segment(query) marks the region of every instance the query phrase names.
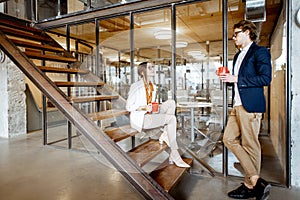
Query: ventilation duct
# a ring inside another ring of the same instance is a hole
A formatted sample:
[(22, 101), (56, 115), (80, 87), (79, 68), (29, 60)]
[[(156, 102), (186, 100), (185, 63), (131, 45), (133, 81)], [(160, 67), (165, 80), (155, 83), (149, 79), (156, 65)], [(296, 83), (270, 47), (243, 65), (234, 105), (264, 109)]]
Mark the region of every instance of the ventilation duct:
[(246, 20), (249, 20), (253, 22), (262, 22), (266, 21), (266, 13), (265, 0), (246, 0), (245, 17)]

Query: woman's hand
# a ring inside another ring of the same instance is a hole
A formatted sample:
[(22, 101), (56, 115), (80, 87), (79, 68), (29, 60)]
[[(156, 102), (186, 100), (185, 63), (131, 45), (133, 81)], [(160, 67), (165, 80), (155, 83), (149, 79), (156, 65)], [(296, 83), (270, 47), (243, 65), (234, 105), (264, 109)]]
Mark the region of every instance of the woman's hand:
[(146, 111), (147, 110), (147, 106), (141, 106), (136, 110), (139, 111)]
[(151, 103), (147, 105), (146, 109), (148, 113), (151, 113), (152, 111), (152, 104)]

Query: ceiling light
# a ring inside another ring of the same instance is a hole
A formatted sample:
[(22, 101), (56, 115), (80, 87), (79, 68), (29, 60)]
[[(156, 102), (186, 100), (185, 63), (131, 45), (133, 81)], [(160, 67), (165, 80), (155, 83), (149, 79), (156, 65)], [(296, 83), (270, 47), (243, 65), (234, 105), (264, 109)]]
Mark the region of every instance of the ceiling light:
[(203, 55), (196, 55), (198, 56), (193, 56), (193, 58), (197, 60), (201, 60), (205, 58), (205, 56)]
[(195, 51), (190, 51), (186, 53), (189, 55), (195, 57), (199, 56), (203, 56), (202, 52), (198, 50), (193, 50)]
[(187, 47), (188, 43), (189, 42), (183, 41), (177, 41), (176, 44), (176, 48), (182, 48)]
[(155, 38), (158, 39), (162, 40), (171, 39), (171, 35), (172, 37), (171, 32), (172, 31), (164, 30), (160, 30), (162, 31), (155, 32), (154, 35)]

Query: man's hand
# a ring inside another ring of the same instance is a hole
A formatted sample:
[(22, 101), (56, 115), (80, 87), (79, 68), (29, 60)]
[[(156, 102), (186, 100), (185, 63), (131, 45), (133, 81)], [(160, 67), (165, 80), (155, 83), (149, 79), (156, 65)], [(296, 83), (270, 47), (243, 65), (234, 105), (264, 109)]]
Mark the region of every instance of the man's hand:
[(220, 75), (219, 77), (222, 82), (237, 83), (238, 79), (238, 77), (234, 75), (228, 74), (223, 74), (225, 75)]

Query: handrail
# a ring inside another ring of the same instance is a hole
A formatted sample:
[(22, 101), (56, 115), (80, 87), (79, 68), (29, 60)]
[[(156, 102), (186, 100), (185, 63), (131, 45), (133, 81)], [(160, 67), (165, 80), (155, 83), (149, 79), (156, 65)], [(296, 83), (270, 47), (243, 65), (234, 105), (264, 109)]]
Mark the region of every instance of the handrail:
[(35, 66), (33, 62), (23, 53), (0, 31), (0, 47), (5, 53), (18, 67), (41, 91), (65, 116), (105, 157), (134, 187), (145, 199), (173, 199), (168, 193), (164, 191), (160, 185), (156, 182), (140, 167), (116, 144), (92, 121), (83, 114), (78, 108), (73, 106), (68, 102), (68, 98), (39, 68)]

